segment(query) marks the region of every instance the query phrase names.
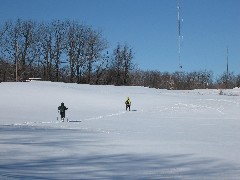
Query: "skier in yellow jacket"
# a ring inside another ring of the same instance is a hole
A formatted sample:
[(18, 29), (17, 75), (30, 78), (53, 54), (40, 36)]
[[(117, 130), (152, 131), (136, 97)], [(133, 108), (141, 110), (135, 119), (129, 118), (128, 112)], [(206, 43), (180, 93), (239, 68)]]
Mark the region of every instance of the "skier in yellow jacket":
[(126, 107), (126, 111), (129, 109), (130, 112), (131, 102), (129, 97), (128, 96), (126, 102), (125, 100)]

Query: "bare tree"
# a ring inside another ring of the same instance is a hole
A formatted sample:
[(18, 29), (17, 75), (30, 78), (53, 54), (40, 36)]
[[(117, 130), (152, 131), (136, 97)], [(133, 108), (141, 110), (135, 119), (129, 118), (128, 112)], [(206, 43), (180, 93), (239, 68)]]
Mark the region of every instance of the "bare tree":
[[(5, 23), (6, 30), (4, 34), (2, 34), (1, 41), (1, 54), (2, 58), (8, 61), (8, 63), (17, 65), (18, 63), (17, 61), (19, 57), (19, 53), (17, 51), (17, 47), (18, 39), (20, 32), (19, 32), (20, 30), (13, 22), (9, 21)], [(16, 80), (17, 78), (18, 80), (18, 74), (14, 74)]]
[(74, 69), (75, 61), (74, 54), (76, 45), (75, 40), (76, 24), (74, 23), (69, 22), (68, 27), (69, 25), (68, 29), (67, 38), (67, 51), (69, 59), (70, 69), (70, 82), (73, 82), (74, 80)]
[(102, 56), (98, 62), (98, 64), (96, 66), (94, 74), (95, 80), (94, 84), (99, 84), (100, 81), (102, 81), (102, 84), (107, 84), (106, 78), (108, 77), (104, 76), (104, 74), (106, 75), (107, 73), (106, 72), (109, 67), (109, 57), (108, 52)]
[(237, 87), (238, 85), (238, 80), (236, 76), (235, 76), (233, 72), (225, 72), (217, 78), (217, 87), (221, 89), (225, 89)]
[(38, 53), (38, 62), (42, 65), (43, 69), (43, 79), (46, 80), (51, 80), (52, 78), (52, 73), (53, 69), (52, 68), (53, 64), (52, 45), (53, 37), (52, 39), (51, 29), (49, 24), (47, 25), (43, 23), (40, 23), (38, 29), (38, 49), (37, 47)]
[(18, 28), (20, 28), (20, 31), (18, 39), (18, 47), (16, 47), (17, 51), (19, 51), (20, 69), (20, 78), (24, 81), (27, 77), (29, 73), (29, 67), (33, 62), (35, 58), (34, 49), (34, 36), (34, 31), (35, 26), (34, 22), (30, 21), (22, 21), (24, 22), (19, 21), (18, 24)]
[(129, 84), (128, 79), (129, 81), (129, 76), (131, 69), (132, 71), (134, 66), (133, 61), (133, 54), (132, 49), (129, 48), (126, 44), (122, 47), (119, 43), (114, 51), (112, 62), (112, 68), (115, 72), (115, 84), (118, 85), (127, 85)]
[(46, 24), (43, 23), (39, 24), (37, 38), (38, 36), (38, 41), (36, 49), (38, 56), (37, 54), (38, 63), (42, 64), (43, 70), (43, 75), (45, 80), (58, 81), (59, 81), (59, 72), (60, 66), (62, 62), (61, 60), (61, 56), (63, 55), (64, 46), (65, 26), (64, 22), (58, 21), (53, 21), (52, 23)]
[(114, 70), (116, 73), (116, 82), (115, 80), (116, 85), (120, 85), (122, 84), (121, 75), (122, 71), (122, 67), (123, 61), (121, 55), (121, 48), (119, 43), (116, 48), (115, 50), (114, 48), (114, 57), (112, 65)]
[(62, 62), (61, 61), (61, 57), (63, 53), (64, 49), (64, 40), (66, 31), (65, 30), (65, 23), (58, 20), (59, 21), (53, 21), (51, 25), (53, 29), (53, 31), (52, 29), (54, 43), (52, 45), (52, 55), (54, 60), (55, 66), (55, 70), (54, 68), (55, 74), (54, 80), (59, 82), (59, 69)]
[(75, 39), (76, 39), (75, 59), (76, 69), (77, 83), (85, 82), (83, 80), (83, 78), (84, 69), (86, 62), (86, 41), (87, 35), (86, 28), (82, 25), (78, 25), (77, 28), (76, 35)]
[(128, 85), (129, 84), (128, 79), (129, 81), (129, 73), (133, 68), (133, 61), (132, 63), (133, 58), (133, 54), (132, 49), (131, 49), (126, 45), (125, 45), (122, 52), (123, 62), (124, 62), (123, 65), (124, 74), (123, 75), (123, 81), (124, 85)]
[(87, 83), (91, 83), (91, 74), (94, 70), (94, 66), (100, 59), (101, 61), (101, 52), (107, 48), (107, 44), (105, 40), (105, 39), (102, 38), (102, 36), (101, 32), (93, 30), (89, 28), (88, 27), (89, 36), (88, 34), (87, 43), (87, 79)]

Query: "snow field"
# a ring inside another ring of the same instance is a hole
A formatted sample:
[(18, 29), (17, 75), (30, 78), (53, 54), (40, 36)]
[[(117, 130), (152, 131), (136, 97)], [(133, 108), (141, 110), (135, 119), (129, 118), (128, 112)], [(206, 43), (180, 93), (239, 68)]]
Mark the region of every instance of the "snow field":
[[(224, 95), (219, 95), (219, 90), (172, 91), (152, 89), (141, 87), (130, 87), (96, 86), (34, 81), (26, 83), (0, 83), (0, 179), (90, 179), (94, 178), (107, 179), (231, 179), (237, 179), (240, 175), (240, 157), (239, 153), (240, 145), (240, 130), (239, 113), (240, 89), (224, 90)], [(67, 116), (71, 123), (57, 121), (57, 108), (63, 101), (68, 108)], [(131, 97), (133, 111), (126, 112), (124, 102), (127, 96)]]

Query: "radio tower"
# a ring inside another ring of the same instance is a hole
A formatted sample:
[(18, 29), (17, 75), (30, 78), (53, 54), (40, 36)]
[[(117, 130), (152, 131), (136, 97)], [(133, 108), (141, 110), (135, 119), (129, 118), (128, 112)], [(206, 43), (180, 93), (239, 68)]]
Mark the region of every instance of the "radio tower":
[(226, 88), (228, 88), (229, 74), (229, 64), (228, 60), (229, 62), (228, 58), (229, 50), (227, 45), (227, 67), (226, 71), (227, 69), (226, 76), (227, 76), (226, 79)]
[(181, 61), (181, 43), (182, 39), (181, 32), (181, 21), (180, 6), (180, 0), (178, 0), (178, 8), (177, 6), (178, 12), (178, 58), (179, 68), (180, 72), (182, 68)]
[(227, 77), (229, 73), (229, 71), (228, 58), (229, 51), (228, 47), (228, 45), (227, 48)]

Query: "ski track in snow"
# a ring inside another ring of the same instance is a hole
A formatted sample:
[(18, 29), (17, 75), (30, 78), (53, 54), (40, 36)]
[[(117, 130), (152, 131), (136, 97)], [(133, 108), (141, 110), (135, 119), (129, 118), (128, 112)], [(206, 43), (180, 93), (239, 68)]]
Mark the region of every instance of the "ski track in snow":
[(121, 111), (117, 113), (106, 114), (108, 115), (102, 115), (94, 117), (82, 119), (76, 120), (69, 120), (69, 122), (67, 122), (67, 120), (66, 119), (63, 123), (61, 120), (51, 121), (43, 121), (25, 122), (21, 123), (5, 124), (6, 125), (22, 126), (21, 125), (31, 126), (44, 124), (48, 125), (53, 124), (62, 124), (67, 123), (81, 124), (86, 121), (91, 121), (98, 120), (110, 117), (119, 116), (120, 116), (126, 113), (130, 113), (127, 111)]
[(224, 111), (224, 107), (222, 106), (221, 106), (217, 108), (212, 107), (205, 105), (206, 106), (194, 104), (178, 103), (178, 104), (175, 105), (178, 106), (182, 106), (186, 107), (186, 109), (190, 110), (199, 111), (199, 109), (208, 109), (219, 112), (220, 114), (224, 114), (223, 109)]
[(178, 102), (180, 103), (177, 103), (170, 107), (168, 106), (157, 107), (152, 110), (151, 112), (156, 112), (154, 111), (160, 112), (164, 112), (169, 111), (169, 112), (173, 111), (174, 112), (178, 112), (193, 111), (197, 112), (209, 109), (215, 111), (216, 111), (220, 114), (226, 114), (222, 111), (224, 111), (224, 107), (222, 106), (217, 107), (213, 107), (205, 105), (191, 104), (184, 103)]
[(83, 119), (82, 121), (88, 121), (101, 119), (109, 117), (118, 116), (119, 116), (126, 113), (128, 111), (119, 111), (121, 112), (104, 115), (101, 115), (96, 117)]

